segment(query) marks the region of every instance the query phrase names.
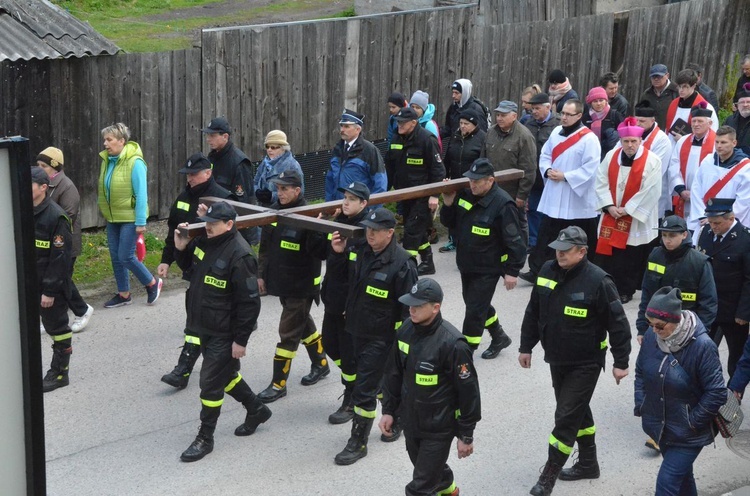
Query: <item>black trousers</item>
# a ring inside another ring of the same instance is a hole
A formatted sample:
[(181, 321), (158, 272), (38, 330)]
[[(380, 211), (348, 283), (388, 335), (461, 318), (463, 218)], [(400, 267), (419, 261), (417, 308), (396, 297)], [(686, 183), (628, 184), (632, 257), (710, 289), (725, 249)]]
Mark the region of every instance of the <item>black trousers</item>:
[(620, 295), (627, 295), (632, 297), (636, 290), (641, 288), (644, 273), (648, 258), (652, 248), (651, 244), (636, 246), (628, 246), (624, 249), (613, 248), (613, 252), (611, 256), (596, 254), (593, 260), (596, 264), (613, 277), (616, 286)]
[(454, 489), (454, 475), (447, 462), (452, 443), (452, 438), (444, 439), (422, 439), (411, 437), (406, 432), (405, 437), (406, 448), (410, 459), (414, 467), (412, 480), (405, 488), (405, 496), (432, 496), (438, 494), (451, 494), (445, 490), (450, 488)]
[(550, 365), (551, 376), (557, 405), (555, 412), (555, 425), (549, 440), (550, 446), (566, 456), (570, 455), (578, 438), (593, 435), (595, 431), (594, 419), (589, 405), (602, 368), (599, 364), (587, 364), (585, 365)]
[(64, 345), (70, 347), (72, 340), (72, 332), (69, 326), (68, 307), (68, 303), (65, 297), (60, 296), (55, 298), (52, 307), (45, 308), (40, 306), (40, 315), (42, 323), (48, 335), (52, 337), (54, 343), (61, 347)]
[(202, 406), (200, 417), (203, 429), (209, 433), (213, 433), (219, 418), (225, 392), (247, 407), (258, 401), (254, 393), (239, 373), (240, 367), (240, 360), (232, 358), (231, 350), (233, 341), (232, 337), (226, 336), (215, 336), (202, 334), (201, 339), (201, 351), (203, 355), (203, 363), (200, 374), (200, 395)]
[(428, 198), (419, 198), (421, 199), (402, 201), (404, 211), (403, 215), (404, 221), (404, 226), (402, 247), (416, 257), (419, 251), (424, 250), (430, 247), (428, 240), (427, 231), (431, 224), (432, 214), (429, 208)]
[(279, 326), (279, 334), (280, 340), (277, 346), (276, 354), (290, 359), (295, 357), (297, 349), (301, 340), (307, 340), (318, 331), (310, 314), (313, 297), (298, 298), (280, 297), (280, 302), (282, 306), (282, 311)]
[(324, 312), (322, 327), (322, 340), (324, 349), (333, 362), (340, 368), (342, 384), (346, 386), (353, 386), (356, 376), (356, 362), (351, 334), (345, 331), (345, 316), (336, 314), (329, 312)]
[(462, 294), (466, 308), (462, 331), (470, 346), (475, 349), (479, 346), (484, 329), (497, 322), (497, 313), (491, 303), (497, 285), (500, 278), (500, 274), (466, 273), (461, 272)]
[(597, 238), (598, 217), (586, 219), (560, 219), (552, 218), (546, 215), (542, 215), (536, 245), (529, 258), (529, 267), (531, 272), (536, 276), (544, 263), (555, 258), (555, 250), (548, 247), (548, 244), (555, 240), (562, 229), (571, 226), (577, 226), (582, 228), (586, 234), (588, 239), (588, 249), (591, 256), (595, 253)]
[(69, 272), (70, 278), (69, 284), (70, 284), (71, 293), (68, 302), (68, 306), (75, 316), (80, 317), (84, 315), (88, 310), (88, 305), (83, 299), (72, 279), (76, 257), (71, 257), (70, 268)]
[(727, 371), (731, 380), (737, 364), (743, 353), (744, 346), (748, 338), (749, 330), (748, 324), (741, 325), (733, 322), (714, 322), (711, 327), (709, 335), (714, 341), (717, 346), (720, 345), (722, 336), (726, 339), (728, 350)]
[(358, 336), (354, 335), (353, 341), (356, 358), (356, 378), (352, 395), (352, 399), (355, 414), (368, 418), (374, 419), (377, 415), (377, 396), (380, 389), (385, 366), (392, 348), (394, 339), (387, 340)]

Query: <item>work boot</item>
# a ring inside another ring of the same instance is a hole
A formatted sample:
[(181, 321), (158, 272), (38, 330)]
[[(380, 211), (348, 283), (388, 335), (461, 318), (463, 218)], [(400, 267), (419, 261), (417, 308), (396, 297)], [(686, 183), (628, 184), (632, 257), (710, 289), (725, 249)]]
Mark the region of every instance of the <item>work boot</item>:
[(161, 381), (169, 385), (179, 389), (184, 389), (187, 385), (194, 366), (201, 352), (199, 344), (185, 343), (183, 347), (177, 364), (173, 371), (161, 377)]
[(563, 466), (550, 460), (549, 459), (543, 468), (540, 476), (537, 482), (530, 491), (530, 494), (534, 496), (547, 496), (551, 495), (553, 489), (559, 474)]
[(202, 426), (197, 436), (193, 442), (181, 455), (180, 459), (184, 462), (189, 462), (198, 461), (213, 451), (214, 446), (213, 433), (212, 429), (207, 429)]
[(369, 434), (373, 424), (374, 419), (363, 417), (359, 415), (354, 415), (351, 433), (351, 436), (345, 448), (335, 456), (335, 463), (339, 465), (350, 465), (367, 455), (367, 445)]
[(436, 274), (436, 272), (433, 260), (433, 255), (430, 247), (419, 252), (421, 261), (417, 268), (418, 274), (419, 276)]
[(492, 338), (491, 345), (481, 354), (481, 358), (486, 359), (493, 359), (497, 357), (502, 350), (508, 347), (512, 344), (512, 340), (504, 331), (502, 327), (499, 323), (495, 322), (492, 327), (488, 330)]
[(390, 443), (397, 441), (400, 437), (402, 432), (402, 428), (399, 417), (394, 417), (394, 421), (391, 427), (392, 435), (388, 436), (383, 433), (382, 432), (380, 438), (382, 442)]
[(329, 423), (336, 425), (343, 424), (350, 421), (354, 417), (353, 406), (351, 403), (351, 396), (353, 388), (353, 385), (347, 385), (343, 394), (343, 398), (341, 406), (336, 411), (328, 416)]
[(237, 436), (247, 436), (252, 435), (260, 424), (264, 423), (272, 417), (272, 411), (262, 402), (256, 398), (246, 406), (247, 412), (244, 423), (237, 427), (234, 433)]
[(256, 396), (264, 403), (271, 403), (287, 395), (287, 390), (286, 385), (291, 365), (291, 359), (275, 355), (273, 360), (273, 376), (272, 383), (265, 389)]
[(563, 469), (559, 475), (559, 480), (570, 481), (585, 479), (596, 479), (600, 477), (600, 471), (597, 459), (596, 444), (584, 446), (579, 443), (579, 455), (577, 461), (571, 468)]
[(312, 363), (310, 373), (301, 379), (301, 383), (303, 386), (307, 386), (315, 384), (321, 379), (329, 375), (330, 370), (323, 347), (321, 337), (319, 334), (316, 339), (309, 343), (304, 344)]
[(53, 343), (53, 354), (50, 367), (43, 379), (42, 387), (44, 393), (69, 385), (69, 363), (72, 352), (72, 347), (68, 344)]

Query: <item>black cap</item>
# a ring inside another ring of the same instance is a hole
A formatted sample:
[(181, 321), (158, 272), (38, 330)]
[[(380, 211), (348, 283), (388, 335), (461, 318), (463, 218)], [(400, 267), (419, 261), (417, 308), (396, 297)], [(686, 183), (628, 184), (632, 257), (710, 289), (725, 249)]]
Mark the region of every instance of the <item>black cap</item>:
[(554, 69), (556, 70), (551, 71), (548, 78), (548, 82), (554, 84), (561, 84), (566, 82), (567, 76), (563, 71), (559, 69)]
[(463, 173), (463, 176), (468, 178), (476, 180), (484, 178), (489, 176), (493, 176), (495, 171), (492, 165), (488, 159), (484, 158), (479, 158), (474, 161), (471, 166), (467, 171)]
[(708, 200), (706, 204), (705, 211), (705, 216), (708, 217), (720, 216), (730, 212), (732, 212), (733, 203), (735, 202), (735, 198), (713, 198)]
[(49, 185), (50, 182), (48, 174), (40, 167), (35, 165), (31, 167), (31, 181), (36, 184), (40, 185), (44, 184)]
[(364, 184), (360, 182), (355, 181), (347, 186), (338, 188), (338, 192), (348, 192), (364, 200), (369, 200), (370, 195), (370, 191), (368, 187)]
[(222, 117), (216, 117), (209, 122), (206, 128), (202, 129), (202, 132), (207, 134), (214, 133), (231, 134), (231, 130), (228, 122), (226, 118)]
[(651, 106), (649, 100), (643, 100), (637, 104), (634, 108), (634, 116), (639, 117), (654, 118), (656, 115), (656, 109)]
[(410, 292), (400, 297), (399, 300), (402, 304), (409, 306), (419, 306), (428, 303), (442, 303), (443, 299), (443, 292), (440, 286), (435, 280), (428, 278), (422, 278), (417, 281), (410, 290)]
[(235, 209), (227, 203), (222, 201), (213, 204), (209, 206), (205, 216), (198, 217), (198, 221), (207, 222), (211, 222), (235, 220), (237, 216)]
[(387, 102), (392, 103), (397, 106), (402, 108), (406, 106), (408, 106), (405, 98), (404, 95), (398, 92), (393, 92), (389, 97)]
[(196, 173), (202, 170), (209, 169), (213, 167), (211, 163), (202, 153), (198, 152), (190, 156), (182, 168), (178, 170), (178, 173), (183, 174), (189, 174)]
[(687, 223), (684, 218), (674, 215), (670, 215), (663, 219), (660, 225), (657, 229), (661, 232), (675, 232), (680, 233), (688, 231)]
[(296, 170), (290, 169), (281, 172), (280, 174), (270, 179), (272, 182), (278, 185), (285, 185), (297, 187), (302, 187), (302, 178), (300, 174)]
[(410, 107), (404, 107), (399, 110), (398, 114), (396, 114), (395, 119), (398, 122), (405, 122), (414, 120), (418, 120), (418, 116), (415, 110)]
[(368, 227), (377, 230), (382, 230), (394, 228), (396, 224), (396, 221), (393, 213), (386, 208), (382, 207), (383, 208), (377, 208), (371, 211), (360, 223), (361, 226)]
[(569, 227), (562, 229), (558, 235), (557, 239), (548, 245), (551, 248), (555, 250), (566, 251), (570, 249), (574, 246), (587, 246), (588, 242), (587, 236), (584, 230), (577, 226), (569, 226)]
[(691, 108), (690, 114), (691, 118), (695, 117), (699, 117), (712, 118), (712, 111), (708, 107), (706, 102), (702, 101), (696, 105)]
[(544, 93), (539, 93), (534, 95), (529, 99), (529, 103), (532, 105), (537, 104), (541, 104), (550, 103), (550, 98), (548, 94)]
[(646, 316), (650, 318), (672, 323), (679, 323), (681, 319), (682, 301), (682, 296), (679, 288), (673, 288), (669, 286), (665, 286), (655, 292), (648, 304), (646, 312)]
[(476, 109), (472, 108), (467, 108), (469, 109), (464, 110), (459, 114), (459, 118), (467, 121), (471, 123), (476, 126), (478, 126), (480, 122), (484, 117), (479, 115), (479, 113)]

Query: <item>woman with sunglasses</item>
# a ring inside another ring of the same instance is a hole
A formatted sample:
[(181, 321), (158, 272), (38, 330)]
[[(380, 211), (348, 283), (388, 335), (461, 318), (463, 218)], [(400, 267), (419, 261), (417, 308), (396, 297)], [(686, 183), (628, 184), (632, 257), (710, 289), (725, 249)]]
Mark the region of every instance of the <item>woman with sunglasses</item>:
[(276, 187), (270, 180), (284, 171), (291, 169), (296, 170), (302, 178), (302, 193), (304, 196), (304, 176), (301, 167), (293, 155), (285, 133), (279, 130), (272, 130), (267, 135), (264, 141), (266, 152), (266, 156), (259, 165), (254, 178), (254, 186), (256, 198), (261, 206), (269, 206), (276, 201), (277, 197)]

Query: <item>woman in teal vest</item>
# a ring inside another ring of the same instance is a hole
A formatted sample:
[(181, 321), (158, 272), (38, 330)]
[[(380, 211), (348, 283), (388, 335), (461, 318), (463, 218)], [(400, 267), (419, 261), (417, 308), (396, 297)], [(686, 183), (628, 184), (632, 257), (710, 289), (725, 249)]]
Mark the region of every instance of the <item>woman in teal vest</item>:
[(163, 281), (154, 277), (135, 255), (136, 241), (139, 234), (145, 232), (148, 214), (147, 169), (140, 146), (136, 142), (130, 141), (130, 130), (122, 122), (106, 127), (101, 131), (105, 149), (100, 154), (102, 160), (98, 183), (98, 207), (107, 221), (107, 234), (109, 250), (118, 292), (104, 305), (106, 309), (132, 304), (128, 271), (132, 272), (146, 288), (149, 305), (153, 304), (159, 296)]

